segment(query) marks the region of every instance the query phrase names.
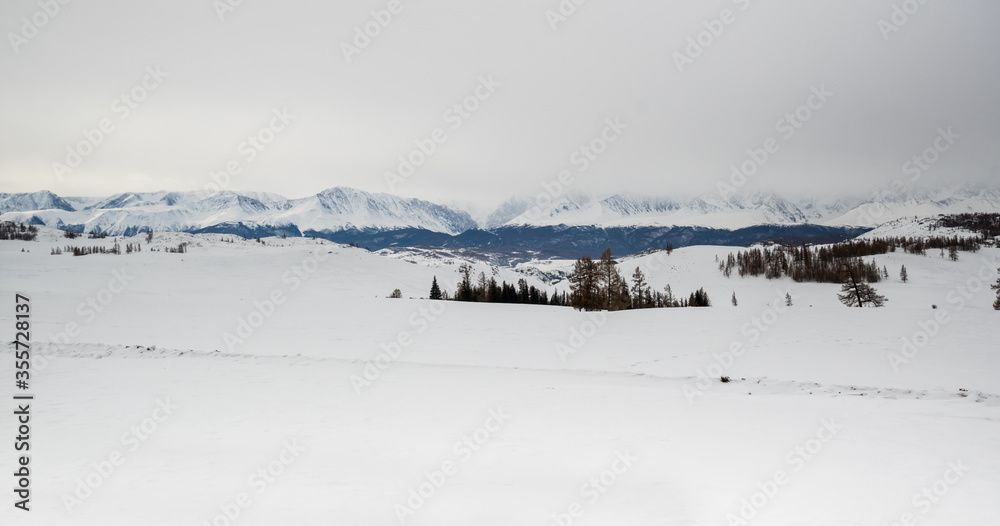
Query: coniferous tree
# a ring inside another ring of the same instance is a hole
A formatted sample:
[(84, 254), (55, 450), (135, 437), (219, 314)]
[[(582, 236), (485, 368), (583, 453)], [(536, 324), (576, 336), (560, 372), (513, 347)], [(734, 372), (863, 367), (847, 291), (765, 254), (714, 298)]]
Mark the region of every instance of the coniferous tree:
[(785, 304), (788, 308), (793, 306), (793, 299), (790, 293), (786, 293), (785, 298)]
[(879, 295), (875, 289), (866, 283), (859, 281), (856, 270), (849, 265), (846, 265), (844, 273), (844, 283), (838, 296), (838, 298), (845, 306), (852, 307), (856, 306), (860, 308), (867, 306), (878, 307), (882, 307), (887, 300), (885, 296)]
[(903, 283), (904, 283), (908, 282), (908, 272), (904, 264), (901, 268), (900, 274), (900, 278)]
[(687, 306), (694, 307), (711, 307), (711, 302), (707, 293), (702, 287), (689, 296), (687, 303)]
[(669, 284), (665, 286), (663, 300), (664, 306), (670, 308), (679, 306), (676, 298), (673, 294), (671, 286)]
[(430, 291), (429, 299), (434, 300), (439, 300), (443, 299), (442, 292), (439, 286), (435, 276), (434, 275)]
[[(1000, 278), (998, 278), (997, 283), (991, 286), (992, 289), (997, 290), (997, 296), (996, 300), (993, 305), (995, 310), (1000, 310)], [(997, 270), (1000, 272), (1000, 269)]]
[(486, 297), (486, 301), (492, 303), (499, 303), (501, 300), (501, 292), (499, 287), (494, 278), (491, 277), (487, 285), (488, 289)]
[(473, 269), (468, 263), (464, 263), (458, 268), (461, 280), (459, 284), (455, 299), (458, 301), (475, 301), (475, 297), (472, 282), (471, 274)]
[(952, 245), (949, 249), (949, 259), (950, 259), (957, 262), (959, 260), (958, 247), (954, 245)]
[(600, 276), (600, 287), (602, 292), (604, 307), (608, 310), (616, 310), (612, 308), (615, 277), (618, 273), (617, 264), (610, 248), (607, 248), (601, 255), (598, 265)]
[(636, 309), (646, 308), (645, 299), (645, 294), (648, 288), (645, 277), (640, 268), (636, 267), (632, 277), (632, 286), (631, 291), (632, 307)]
[(613, 276), (613, 280), (611, 290), (607, 292), (611, 298), (611, 310), (616, 311), (626, 310), (632, 307), (632, 299), (629, 286), (627, 282), (616, 269)]
[(738, 305), (738, 301), (735, 293), (734, 291), (731, 300), (731, 302), (734, 307), (737, 307)]
[(569, 279), (571, 289), (570, 304), (574, 309), (590, 311), (599, 310), (602, 306), (600, 294), (600, 278), (599, 273), (602, 269), (588, 256), (584, 256), (576, 261), (573, 274)]
[(475, 291), (476, 301), (481, 302), (487, 301), (488, 289), (488, 282), (484, 272), (481, 272), (478, 281), (477, 287)]

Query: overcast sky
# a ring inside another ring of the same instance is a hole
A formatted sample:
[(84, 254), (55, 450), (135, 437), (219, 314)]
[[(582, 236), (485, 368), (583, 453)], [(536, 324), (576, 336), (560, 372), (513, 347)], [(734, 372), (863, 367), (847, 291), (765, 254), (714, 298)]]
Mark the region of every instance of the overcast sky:
[[(755, 164), (747, 150), (763, 148), (770, 138), (775, 151), (745, 181), (743, 189), (786, 192), (864, 192), (917, 175), (905, 162), (938, 144), (919, 182), (932, 185), (961, 180), (1000, 181), (1000, 34), (995, 29), (1000, 3), (988, 0), (930, 1), (908, 16), (893, 5), (913, 11), (916, 0), (737, 0), (689, 1), (527, 0), (372, 0), (348, 2), (242, 0), (173, 0), (169, 2), (78, 0), (60, 6), (51, 16), (36, 1), (0, 3), (0, 26), (7, 37), (0, 52), (0, 192), (51, 190), (62, 195), (100, 195), (126, 191), (195, 190), (212, 182), (211, 175), (235, 166), (228, 189), (270, 191), (297, 198), (337, 185), (489, 207), (515, 194), (536, 194), (565, 170), (573, 175), (572, 191), (687, 195), (715, 190), (718, 181), (729, 181), (733, 165)], [(399, 175), (399, 157), (424, 159), (411, 175), (387, 179), (387, 171)], [(599, 151), (584, 163), (578, 149), (595, 141)], [(437, 137), (432, 155), (415, 154), (420, 140), (426, 148)], [(778, 124), (797, 109), (804, 122)], [(938, 140), (939, 130), (951, 127), (950, 139)], [(471, 111), (448, 112), (456, 104), (467, 104)], [(604, 130), (609, 119), (625, 129)], [(700, 35), (704, 49), (688, 48)], [(251, 134), (270, 144), (250, 144)], [(355, 38), (366, 29), (375, 37)]]

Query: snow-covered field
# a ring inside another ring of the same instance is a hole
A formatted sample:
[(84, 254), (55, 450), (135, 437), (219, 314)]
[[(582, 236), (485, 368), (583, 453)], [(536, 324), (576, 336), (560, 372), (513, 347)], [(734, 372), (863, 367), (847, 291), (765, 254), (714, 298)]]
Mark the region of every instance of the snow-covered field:
[[(446, 289), (457, 276), (455, 265), (423, 266), (311, 239), (224, 243), (230, 236), (157, 235), (154, 247), (194, 241), (185, 255), (144, 250), (131, 255), (50, 256), (51, 246), (109, 244), (112, 240), (65, 240), (46, 229), (38, 242), (0, 242), (4, 339), (13, 339), (15, 292), (31, 296), (34, 357), (31, 382), (31, 513), (17, 510), (10, 489), (0, 510), (0, 524), (274, 525), (278, 524), (689, 525), (740, 524), (797, 525), (990, 525), (1000, 517), (1000, 327), (988, 283), (996, 281), (1000, 249), (962, 255), (959, 262), (897, 253), (877, 258), (894, 276), (876, 287), (891, 300), (884, 309), (847, 309), (836, 300), (837, 286), (723, 277), (715, 263), (734, 248), (694, 247), (622, 261), (625, 276), (640, 265), (657, 289), (669, 283), (678, 295), (705, 286), (715, 307), (590, 314), (553, 307), (422, 301), (435, 274)], [(14, 402), (8, 401), (0, 443), (0, 467), (14, 484)], [(8, 345), (0, 364), (0, 394), (14, 395), (14, 348)], [(520, 275), (502, 268), (496, 278), (515, 281)], [(895, 277), (905, 263), (911, 282)], [(405, 299), (385, 298), (396, 287)]]

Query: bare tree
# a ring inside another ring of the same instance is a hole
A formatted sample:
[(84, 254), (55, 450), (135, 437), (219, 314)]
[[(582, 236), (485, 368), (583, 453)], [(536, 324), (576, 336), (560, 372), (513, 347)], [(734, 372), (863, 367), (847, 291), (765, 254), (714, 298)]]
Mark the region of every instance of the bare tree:
[(611, 249), (607, 248), (602, 254), (598, 266), (600, 275), (599, 278), (601, 282), (601, 288), (604, 292), (604, 303), (607, 310), (612, 310), (612, 301), (615, 282), (615, 278), (618, 272), (616, 267), (617, 263), (614, 259)]
[(882, 307), (887, 300), (885, 296), (879, 295), (875, 289), (866, 283), (859, 281), (855, 269), (850, 265), (845, 265), (845, 281), (838, 296), (839, 300), (846, 306), (851, 307), (855, 306), (862, 308), (866, 306), (877, 307)]
[[(996, 300), (993, 305), (994, 309), (1000, 311), (1000, 278), (998, 278), (997, 283), (991, 286), (992, 289), (997, 290), (997, 296)], [(997, 271), (1000, 272), (1000, 269)]]

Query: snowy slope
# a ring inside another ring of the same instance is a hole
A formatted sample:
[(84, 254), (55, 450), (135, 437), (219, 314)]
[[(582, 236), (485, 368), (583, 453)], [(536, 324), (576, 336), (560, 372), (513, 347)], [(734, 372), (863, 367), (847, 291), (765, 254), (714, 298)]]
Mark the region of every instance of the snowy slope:
[[(877, 259), (894, 270), (905, 263), (911, 282), (888, 281), (877, 286), (890, 300), (884, 309), (847, 309), (836, 301), (836, 286), (722, 277), (714, 262), (731, 248), (694, 247), (622, 260), (623, 271), (644, 268), (657, 289), (668, 283), (680, 294), (705, 286), (716, 307), (591, 314), (555, 307), (467, 304), (384, 298), (396, 286), (408, 297), (424, 295), (431, 276), (453, 279), (446, 266), (418, 265), (312, 239), (268, 239), (262, 244), (222, 235), (158, 234), (138, 255), (49, 256), (50, 248), (73, 242), (45, 228), (37, 242), (0, 242), (1, 294), (27, 293), (32, 299), (36, 365), (33, 371), (32, 513), (0, 507), (2, 524), (331, 524), (397, 525), (405, 505), (404, 524), (565, 524), (572, 512), (574, 524), (728, 524), (745, 512), (751, 525), (888, 525), (911, 513), (921, 525), (991, 524), (1000, 511), (995, 495), (1000, 489), (1000, 354), (996, 353), (997, 323), (990, 290), (968, 288), (980, 271), (995, 280), (1000, 249), (962, 255), (958, 262), (896, 253)], [(943, 312), (949, 317), (904, 365), (888, 361)], [(6, 345), (0, 375), (13, 379), (13, 349)], [(185, 255), (149, 251), (191, 242)], [(787, 311), (775, 303), (788, 290), (796, 301)], [(13, 308), (0, 310), (0, 325), (12, 327)], [(934, 487), (948, 494), (931, 502), (920, 493)], [(747, 351), (729, 357), (736, 343)], [(727, 303), (734, 291), (740, 307)]]

